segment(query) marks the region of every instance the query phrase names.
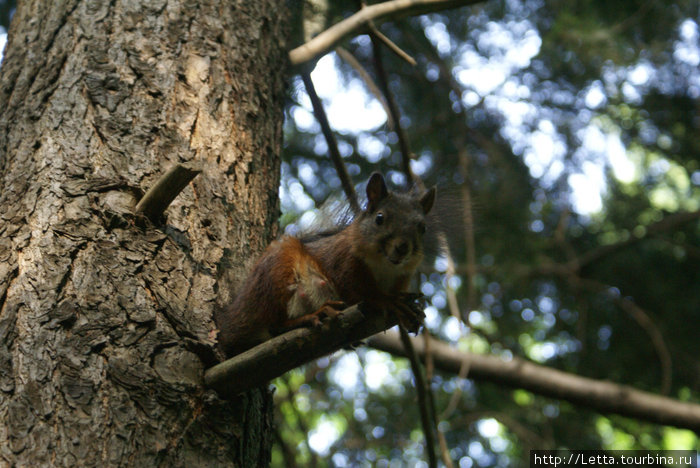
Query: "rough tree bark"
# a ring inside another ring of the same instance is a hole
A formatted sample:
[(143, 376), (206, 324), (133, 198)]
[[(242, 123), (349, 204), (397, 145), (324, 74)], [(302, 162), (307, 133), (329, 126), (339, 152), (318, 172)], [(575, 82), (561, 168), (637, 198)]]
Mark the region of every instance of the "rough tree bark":
[[(0, 76), (0, 449), (0, 466), (255, 466), (270, 459), (271, 398), (267, 390), (252, 391), (229, 403), (202, 388), (202, 370), (211, 362), (214, 325), (211, 314), (216, 303), (226, 302), (247, 264), (275, 234), (285, 60), (285, 2), (276, 0), (248, 1), (59, 1), (26, 0), (18, 3)], [(141, 194), (175, 162), (198, 161), (204, 169), (154, 224), (131, 214)]]

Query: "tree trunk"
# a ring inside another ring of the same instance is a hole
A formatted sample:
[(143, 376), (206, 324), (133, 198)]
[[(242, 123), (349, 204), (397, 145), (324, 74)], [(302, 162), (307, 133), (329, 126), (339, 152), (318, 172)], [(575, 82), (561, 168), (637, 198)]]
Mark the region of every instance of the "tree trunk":
[[(0, 436), (0, 466), (253, 466), (268, 463), (272, 438), (270, 393), (262, 388), (227, 403), (202, 387), (202, 370), (212, 362), (215, 327), (212, 319), (214, 306), (228, 301), (249, 263), (275, 233), (285, 65), (285, 2), (275, 0), (222, 2), (207, 0), (195, 4), (181, 0), (130, 1), (20, 1), (10, 31), (0, 78)], [(143, 192), (175, 163), (197, 161), (204, 169), (154, 224), (131, 214)]]

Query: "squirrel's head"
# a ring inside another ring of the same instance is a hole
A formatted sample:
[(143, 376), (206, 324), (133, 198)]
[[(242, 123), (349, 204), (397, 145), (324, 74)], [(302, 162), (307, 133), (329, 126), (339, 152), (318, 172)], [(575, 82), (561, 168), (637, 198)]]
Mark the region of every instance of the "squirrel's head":
[(418, 266), (423, 256), (423, 237), (426, 230), (426, 216), (431, 209), (435, 200), (436, 190), (434, 186), (419, 197), (414, 194), (389, 191), (382, 175), (374, 172), (368, 181), (366, 191), (368, 203), (366, 209), (359, 218), (358, 228), (363, 240), (363, 246), (370, 250), (363, 252), (365, 258), (383, 264), (388, 268), (397, 269), (410, 273)]

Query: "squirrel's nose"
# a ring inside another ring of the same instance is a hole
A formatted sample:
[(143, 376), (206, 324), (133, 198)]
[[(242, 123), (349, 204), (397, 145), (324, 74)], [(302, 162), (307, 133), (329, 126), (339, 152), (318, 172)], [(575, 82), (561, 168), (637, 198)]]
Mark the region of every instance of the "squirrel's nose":
[(399, 255), (403, 256), (407, 254), (409, 250), (409, 246), (407, 242), (405, 241), (401, 241), (396, 247), (396, 251)]

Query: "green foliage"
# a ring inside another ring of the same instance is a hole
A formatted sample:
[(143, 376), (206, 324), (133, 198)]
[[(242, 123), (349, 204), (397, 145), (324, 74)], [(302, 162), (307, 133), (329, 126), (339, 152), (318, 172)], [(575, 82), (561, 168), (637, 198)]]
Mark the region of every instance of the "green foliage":
[[(521, 356), (573, 373), (617, 382), (697, 403), (700, 309), (700, 226), (697, 218), (674, 224), (663, 221), (700, 209), (700, 141), (697, 2), (674, 2), (593, 0), (574, 2), (500, 0), (446, 12), (383, 24), (380, 30), (418, 61), (414, 68), (385, 50), (382, 56), (415, 160), (414, 169), (429, 185), (437, 182), (443, 205), (441, 224), (447, 231), (455, 261), (464, 267), (467, 253), (461, 191), (467, 187), (474, 203), (476, 266), (474, 310), (467, 310), (468, 279), (463, 275), (452, 281), (463, 313), (473, 321), (471, 332), (451, 318), (446, 299), (444, 262), (439, 259), (424, 267), (422, 291), (429, 297), (428, 327), (433, 334), (466, 350)], [(460, 466), (517, 466), (531, 448), (566, 447), (574, 449), (695, 449), (699, 439), (688, 431), (651, 425), (612, 415), (602, 415), (567, 403), (437, 372), (432, 381), (438, 412), (455, 407), (440, 419), (451, 457)], [(280, 407), (280, 431), (304, 467), (311, 460), (298, 419), (312, 432), (321, 425), (334, 428), (332, 443), (316, 462), (321, 466), (391, 466), (425, 459), (412, 379), (406, 362), (386, 359), (385, 385), (373, 385), (366, 367), (376, 370), (376, 352), (360, 349), (289, 375), (277, 395), (295, 394), (296, 411), (288, 399)], [(301, 82), (294, 79), (285, 130), (283, 206), (291, 223), (300, 211), (299, 192), (320, 203), (340, 187), (317, 124), (299, 125), (294, 116), (308, 106)], [(337, 132), (340, 148), (354, 181), (359, 184), (377, 169), (400, 181), (400, 155), (396, 133), (386, 123), (375, 128)], [(365, 35), (343, 44), (374, 77), (371, 45)], [(572, 190), (578, 174), (598, 175), (602, 182), (585, 195)], [(335, 58), (341, 82), (347, 86), (362, 84), (356, 70)], [(591, 260), (563, 276), (547, 267), (594, 254)], [(330, 20), (335, 23), (358, 7), (354, 2), (333, 2)], [(601, 194), (600, 209), (582, 211), (580, 197), (597, 198)], [(665, 363), (653, 333), (659, 333), (671, 364)], [(460, 154), (469, 162), (466, 172), (460, 166)], [(670, 376), (669, 387), (664, 389), (664, 376)], [(281, 450), (274, 459), (282, 466)]]

